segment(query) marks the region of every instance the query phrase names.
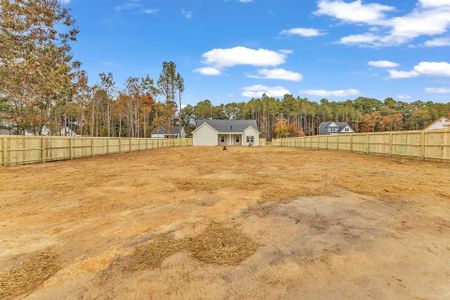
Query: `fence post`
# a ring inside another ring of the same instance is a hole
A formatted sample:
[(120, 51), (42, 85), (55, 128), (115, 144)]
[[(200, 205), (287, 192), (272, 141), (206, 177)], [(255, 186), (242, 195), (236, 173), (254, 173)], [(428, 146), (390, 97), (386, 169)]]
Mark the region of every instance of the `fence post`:
[(445, 160), (449, 159), (450, 150), (449, 139), (450, 131), (445, 131), (443, 132), (444, 138), (444, 144), (443, 151), (444, 149), (443, 155), (443, 159)]
[(425, 131), (422, 131), (421, 136), (421, 158), (424, 159), (425, 159), (425, 146), (426, 142)]
[(367, 140), (366, 147), (367, 147), (366, 152), (368, 154), (370, 154), (370, 140), (369, 133), (367, 133), (366, 136)]
[(46, 141), (45, 137), (42, 137), (41, 140), (41, 157), (42, 163), (45, 163), (46, 159)]
[(90, 139), (91, 143), (90, 142), (91, 150), (91, 157), (95, 156), (94, 155), (93, 148), (94, 150), (93, 143), (93, 139), (95, 138), (91, 137)]
[(73, 150), (73, 138), (71, 137), (69, 137), (69, 159), (73, 159), (72, 148)]
[(129, 152), (132, 152), (132, 146), (131, 148), (132, 145), (131, 138), (129, 138)]
[(392, 156), (393, 154), (393, 134), (391, 131), (389, 134), (389, 155)]
[(107, 151), (106, 151), (108, 155), (109, 153), (109, 137), (106, 138), (107, 143), (106, 147), (107, 145)]
[(5, 136), (2, 140), (3, 146), (2, 144), (3, 148), (3, 166), (7, 166), (8, 162), (7, 157), (7, 142), (8, 140)]
[(355, 135), (351, 134), (350, 137), (350, 151), (353, 152), (353, 136)]

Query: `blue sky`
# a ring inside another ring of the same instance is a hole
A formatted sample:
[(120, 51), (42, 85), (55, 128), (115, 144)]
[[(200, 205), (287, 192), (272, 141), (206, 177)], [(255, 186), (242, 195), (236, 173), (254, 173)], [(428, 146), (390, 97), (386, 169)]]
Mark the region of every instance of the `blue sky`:
[(128, 77), (149, 75), (155, 79), (159, 76), (162, 61), (169, 60), (176, 62), (179, 70), (185, 78), (186, 86), (184, 102), (192, 104), (204, 99), (209, 99), (216, 103), (247, 100), (264, 92), (278, 97), (286, 92), (316, 100), (326, 97), (332, 100), (343, 100), (363, 96), (383, 99), (390, 96), (402, 101), (427, 100), (446, 102), (450, 101), (450, 0), (393, 0), (389, 1), (329, 0), (314, 1), (298, 0), (113, 0), (63, 0), (71, 8), (81, 32), (73, 50), (76, 58), (83, 62), (83, 67), (89, 74), (91, 82), (95, 82), (99, 72), (113, 72), (120, 88)]

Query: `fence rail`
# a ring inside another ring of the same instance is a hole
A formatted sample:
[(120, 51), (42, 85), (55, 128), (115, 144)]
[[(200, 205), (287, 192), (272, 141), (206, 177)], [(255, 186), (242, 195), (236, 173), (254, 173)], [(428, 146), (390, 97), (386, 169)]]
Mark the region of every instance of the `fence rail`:
[(31, 136), (0, 136), (0, 161), (3, 166), (18, 165), (61, 160), (65, 160), (128, 152), (161, 148), (188, 146), (192, 146), (192, 139), (161, 139), (139, 138), (115, 138), (85, 137), (53, 137)]
[(289, 147), (296, 147), (314, 149), (339, 150), (372, 154), (413, 157), (424, 159), (442, 160), (446, 161), (450, 160), (450, 130), (446, 129), (444, 130), (422, 131), (377, 132), (373, 133), (343, 134), (341, 135), (325, 135), (295, 138), (290, 138), (274, 140), (272, 146)]

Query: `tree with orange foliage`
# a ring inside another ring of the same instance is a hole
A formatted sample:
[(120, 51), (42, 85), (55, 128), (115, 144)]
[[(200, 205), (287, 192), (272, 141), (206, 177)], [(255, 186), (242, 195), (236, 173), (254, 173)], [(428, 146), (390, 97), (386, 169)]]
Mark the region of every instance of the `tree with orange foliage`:
[(289, 133), (289, 130), (287, 122), (285, 118), (279, 117), (281, 118), (278, 118), (276, 123), (275, 126), (275, 131), (277, 138), (284, 138), (288, 137)]

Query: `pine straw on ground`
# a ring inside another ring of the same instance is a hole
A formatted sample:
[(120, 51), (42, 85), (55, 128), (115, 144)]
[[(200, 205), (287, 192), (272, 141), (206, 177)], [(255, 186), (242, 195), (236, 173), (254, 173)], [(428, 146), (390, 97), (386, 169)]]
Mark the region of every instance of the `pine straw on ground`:
[(15, 268), (7, 272), (0, 272), (0, 299), (13, 299), (17, 297), (31, 292), (56, 273), (60, 268), (58, 261), (58, 256), (51, 250), (45, 250), (34, 255)]
[(162, 236), (143, 246), (136, 249), (132, 255), (125, 260), (125, 268), (132, 271), (136, 271), (160, 266), (164, 259), (176, 253), (185, 251), (192, 257), (200, 261), (211, 264), (224, 265), (237, 265), (252, 255), (258, 247), (256, 243), (244, 235), (232, 229), (227, 228), (219, 224), (213, 223), (202, 233), (198, 236), (176, 240), (171, 236)]

